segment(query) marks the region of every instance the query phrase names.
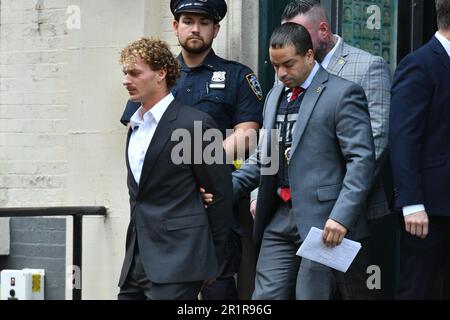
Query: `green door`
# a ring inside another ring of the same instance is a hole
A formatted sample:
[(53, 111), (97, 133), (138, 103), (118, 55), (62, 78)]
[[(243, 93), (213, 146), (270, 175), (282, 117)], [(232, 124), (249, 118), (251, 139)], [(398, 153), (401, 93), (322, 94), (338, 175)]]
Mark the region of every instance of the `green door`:
[(285, 7), (291, 0), (260, 0), (260, 13), (259, 28), (260, 32), (259, 41), (259, 59), (258, 72), (264, 95), (268, 93), (274, 84), (275, 76), (274, 70), (270, 62), (268, 49), (269, 47), (269, 42), (272, 31), (281, 23), (281, 16)]

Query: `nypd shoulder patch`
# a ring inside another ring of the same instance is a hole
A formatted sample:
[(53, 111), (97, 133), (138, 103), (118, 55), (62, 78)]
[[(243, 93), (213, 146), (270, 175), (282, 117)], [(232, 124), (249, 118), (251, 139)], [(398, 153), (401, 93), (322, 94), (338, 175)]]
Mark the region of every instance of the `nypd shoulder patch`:
[(263, 95), (262, 89), (257, 77), (254, 73), (253, 73), (246, 75), (246, 78), (250, 86), (250, 87), (256, 96), (260, 101), (262, 101)]

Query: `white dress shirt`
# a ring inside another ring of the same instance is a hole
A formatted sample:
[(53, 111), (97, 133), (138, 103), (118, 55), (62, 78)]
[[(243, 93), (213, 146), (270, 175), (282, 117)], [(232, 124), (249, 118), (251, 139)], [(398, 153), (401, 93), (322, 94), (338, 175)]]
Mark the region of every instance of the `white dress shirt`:
[(450, 40), (449, 40), (437, 31), (435, 34), (435, 36), (441, 44), (442, 44), (450, 59)]
[(335, 45), (332, 49), (324, 58), (321, 64), (324, 69), (327, 69), (333, 55), (342, 41), (343, 41), (341, 37), (337, 35), (333, 35), (337, 38), (337, 41)]
[(128, 148), (128, 157), (131, 170), (137, 184), (139, 185), (142, 169), (146, 154), (158, 124), (167, 108), (174, 99), (173, 95), (170, 92), (166, 97), (161, 100), (148, 111), (144, 114), (142, 114), (142, 106), (134, 113), (130, 120), (130, 124), (132, 132), (131, 135)]
[(314, 66), (312, 70), (305, 81), (299, 86), (301, 87), (305, 90), (307, 90), (311, 84), (313, 79), (317, 73), (319, 69), (319, 65), (315, 60), (314, 62)]
[[(309, 89), (308, 88), (311, 84), (313, 79), (317, 73), (319, 69), (320, 64), (316, 61), (314, 61), (314, 66), (312, 70), (305, 81), (299, 86), (305, 90)], [(292, 93), (291, 91), (287, 96), (287, 100), (290, 101), (290, 100)], [(284, 91), (290, 90), (290, 88), (286, 87), (285, 87)]]

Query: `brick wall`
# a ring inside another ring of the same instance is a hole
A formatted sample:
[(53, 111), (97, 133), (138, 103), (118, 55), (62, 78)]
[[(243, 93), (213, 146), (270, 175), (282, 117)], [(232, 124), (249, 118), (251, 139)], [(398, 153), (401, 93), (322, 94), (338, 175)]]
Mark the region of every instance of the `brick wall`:
[(65, 299), (65, 265), (66, 223), (65, 219), (29, 218), (11, 218), (10, 223), (11, 231), (10, 256), (0, 256), (0, 270), (7, 269), (19, 269), (28, 268), (45, 270), (45, 300), (61, 300)]

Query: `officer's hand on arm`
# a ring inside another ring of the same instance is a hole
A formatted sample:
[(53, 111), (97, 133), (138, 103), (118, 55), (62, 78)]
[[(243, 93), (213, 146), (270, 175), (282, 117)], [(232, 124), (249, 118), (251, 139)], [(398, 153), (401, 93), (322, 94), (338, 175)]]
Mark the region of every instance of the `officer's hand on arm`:
[(256, 216), (256, 210), (257, 200), (253, 200), (252, 202), (251, 200), (250, 207), (250, 212), (254, 220)]
[(207, 207), (207, 206), (213, 202), (213, 195), (210, 193), (206, 193), (206, 190), (204, 188), (200, 187), (200, 191), (203, 203), (204, 203), (206, 209)]
[(208, 279), (204, 281), (201, 290), (200, 288), (200, 292), (203, 291), (203, 288), (209, 286), (215, 282), (216, 280), (216, 278), (211, 278), (213, 279)]
[(334, 247), (340, 244), (344, 238), (347, 232), (347, 230), (344, 226), (337, 222), (331, 219), (328, 219), (325, 225), (323, 233), (323, 240), (326, 246), (330, 247)]
[(413, 213), (405, 216), (404, 218), (406, 231), (412, 235), (416, 236), (423, 239), (428, 235), (428, 232), (429, 222), (427, 213), (424, 211), (418, 211), (420, 212)]

